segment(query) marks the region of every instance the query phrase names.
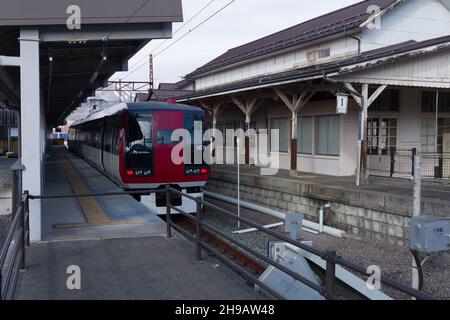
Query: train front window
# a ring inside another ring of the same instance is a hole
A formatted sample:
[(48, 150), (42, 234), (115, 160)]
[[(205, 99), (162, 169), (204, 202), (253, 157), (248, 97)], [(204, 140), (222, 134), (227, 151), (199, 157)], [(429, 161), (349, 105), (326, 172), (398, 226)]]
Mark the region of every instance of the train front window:
[(146, 175), (152, 175), (151, 170), (153, 167), (153, 137), (152, 118), (150, 114), (137, 114), (130, 114), (128, 124), (126, 139), (126, 165), (127, 169), (150, 169), (150, 170), (145, 171)]

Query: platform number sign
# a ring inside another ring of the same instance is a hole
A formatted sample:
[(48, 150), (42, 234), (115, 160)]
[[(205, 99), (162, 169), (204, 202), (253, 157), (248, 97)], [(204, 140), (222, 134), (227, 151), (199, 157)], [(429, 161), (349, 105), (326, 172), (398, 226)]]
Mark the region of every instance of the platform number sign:
[(347, 114), (348, 110), (348, 95), (339, 93), (337, 95), (337, 114)]

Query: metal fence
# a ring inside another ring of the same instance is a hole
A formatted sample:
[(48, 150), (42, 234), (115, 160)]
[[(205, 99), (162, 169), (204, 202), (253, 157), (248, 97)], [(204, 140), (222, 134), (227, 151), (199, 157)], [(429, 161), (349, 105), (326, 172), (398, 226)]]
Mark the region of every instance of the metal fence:
[(14, 296), (20, 270), (25, 268), (26, 245), (29, 245), (29, 196), (25, 193), (19, 203), (13, 216), (11, 225), (0, 253), (0, 300), (11, 300)]
[(383, 154), (368, 154), (368, 170), (370, 175), (375, 176), (410, 179), (414, 178), (414, 157), (419, 154), (422, 158), (422, 179), (427, 182), (446, 184), (450, 184), (450, 153), (437, 154), (435, 153), (418, 153), (417, 149), (405, 150), (391, 148), (390, 150), (386, 150)]
[[(225, 264), (236, 270), (248, 280), (263, 289), (277, 299), (285, 299), (280, 294), (264, 283), (247, 270), (229, 258), (202, 238), (203, 229), (229, 242), (242, 250), (276, 268), (318, 292), (328, 300), (344, 299), (336, 293), (335, 288), (337, 282), (336, 271), (336, 266), (339, 265), (349, 270), (367, 277), (371, 276), (365, 268), (338, 256), (335, 251), (324, 252), (297, 241), (291, 239), (281, 234), (271, 230), (227, 210), (205, 201), (201, 198), (195, 198), (170, 187), (160, 190), (118, 192), (57, 195), (29, 195), (26, 191), (19, 204), (1, 252), (0, 259), (1, 276), (0, 280), (1, 286), (1, 299), (13, 299), (20, 269), (25, 269), (25, 248), (29, 241), (29, 202), (36, 199), (53, 199), (142, 194), (165, 193), (167, 209), (166, 211), (167, 237), (172, 237), (172, 227), (187, 238), (195, 243), (196, 258), (201, 261), (203, 249), (213, 254)], [(326, 261), (325, 279), (322, 285), (317, 285), (301, 275), (285, 267), (250, 247), (242, 243), (215, 227), (203, 221), (202, 216), (202, 207), (210, 208), (268, 235), (318, 256)], [(435, 300), (435, 297), (422, 291), (417, 290), (390, 277), (382, 274), (380, 281), (384, 284), (417, 299), (428, 300)], [(196, 202), (197, 208), (195, 215), (189, 214), (176, 207), (171, 200), (174, 195), (184, 197)], [(181, 214), (194, 222), (196, 227), (194, 236), (172, 221), (172, 210)]]
[[(202, 256), (202, 248), (212, 253), (228, 266), (238, 271), (248, 280), (266, 291), (275, 298), (284, 300), (284, 297), (261, 281), (244, 268), (234, 262), (221, 252), (202, 239), (202, 230), (204, 229), (228, 241), (237, 247), (285, 273), (298, 281), (315, 290), (328, 300), (342, 300), (343, 298), (336, 293), (335, 288), (337, 280), (336, 273), (336, 266), (339, 265), (349, 270), (367, 277), (371, 276), (364, 267), (349, 261), (337, 255), (335, 251), (324, 252), (292, 239), (249, 220), (241, 217), (234, 213), (205, 201), (201, 198), (195, 198), (169, 187), (165, 189), (167, 204), (166, 218), (167, 224), (167, 237), (172, 237), (171, 228), (173, 228), (187, 238), (195, 243), (197, 260), (201, 260)], [(311, 253), (321, 258), (326, 261), (325, 279), (322, 285), (318, 285), (312, 282), (301, 275), (285, 267), (248, 246), (240, 242), (217, 228), (203, 221), (202, 216), (202, 206), (211, 208), (246, 225), (275, 238)], [(435, 297), (422, 291), (417, 290), (390, 277), (382, 274), (380, 279), (383, 284), (400, 291), (414, 298), (424, 300), (435, 300)], [(170, 200), (171, 194), (175, 194), (196, 201), (197, 205), (197, 211), (195, 216), (187, 213), (171, 205)], [(183, 229), (172, 221), (171, 216), (171, 210), (175, 210), (195, 223), (196, 227), (195, 236)]]

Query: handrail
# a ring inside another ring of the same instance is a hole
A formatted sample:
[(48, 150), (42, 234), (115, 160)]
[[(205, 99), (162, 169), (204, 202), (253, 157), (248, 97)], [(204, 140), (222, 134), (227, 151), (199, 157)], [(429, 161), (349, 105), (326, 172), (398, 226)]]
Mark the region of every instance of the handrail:
[[(367, 276), (371, 276), (364, 267), (347, 260), (337, 255), (336, 252), (324, 252), (303, 244), (301, 242), (293, 240), (244, 218), (243, 218), (232, 212), (209, 203), (200, 198), (192, 197), (168, 186), (165, 188), (168, 206), (166, 219), (168, 224), (168, 236), (170, 235), (170, 226), (180, 228), (171, 221), (171, 208), (187, 217), (188, 214), (180, 209), (175, 207), (170, 204), (170, 194), (173, 193), (197, 202), (197, 210), (196, 217), (190, 217), (197, 221), (197, 226), (205, 227), (217, 235), (221, 237), (278, 269), (313, 289), (317, 291), (328, 299), (340, 299), (335, 293), (336, 272), (336, 265), (341, 265), (353, 271)], [(296, 273), (284, 267), (231, 237), (227, 235), (219, 229), (201, 221), (201, 210), (198, 209), (201, 205), (209, 207), (219, 211), (247, 225), (294, 246), (320, 257), (326, 261), (325, 280), (323, 286), (318, 286)], [(401, 282), (381, 273), (380, 279), (381, 283), (385, 284), (412, 297), (423, 300), (437, 300), (437, 298), (425, 292), (417, 290)], [(201, 240), (201, 236), (196, 238), (194, 236), (189, 239), (196, 241), (197, 247), (202, 247), (211, 251), (225, 263), (230, 264), (229, 259), (217, 250), (212, 250), (211, 246)], [(253, 281), (275, 297), (280, 298), (278, 294), (274, 295), (273, 290), (269, 290), (252, 276), (241, 267), (233, 263), (233, 266), (246, 276), (249, 280)], [(197, 233), (199, 232), (197, 227)]]
[[(211, 252), (225, 263), (239, 270), (245, 277), (265, 290), (275, 298), (282, 299), (282, 297), (243, 268), (202, 240), (201, 231), (203, 227), (232, 243), (241, 249), (257, 257), (313, 289), (317, 291), (328, 299), (340, 299), (335, 293), (336, 272), (336, 265), (341, 265), (355, 272), (368, 276), (370, 276), (364, 267), (347, 260), (337, 255), (336, 252), (326, 252), (316, 249), (294, 240), (242, 217), (232, 212), (205, 201), (201, 198), (196, 198), (173, 188), (167, 185), (164, 189), (154, 190), (143, 190), (116, 192), (73, 194), (45, 195), (26, 195), (23, 201), (23, 205), (19, 206), (20, 211), (25, 215), (28, 200), (41, 199), (50, 199), (73, 198), (103, 196), (125, 195), (162, 193), (166, 193), (166, 211), (167, 233), (168, 238), (172, 237), (171, 230), (173, 228), (190, 240), (196, 242), (196, 251), (197, 259), (201, 259), (201, 249), (204, 248)], [(201, 220), (202, 205), (218, 211), (247, 225), (278, 239), (315, 255), (325, 260), (327, 266), (324, 284), (320, 287), (298, 274), (261, 254), (249, 247), (239, 242), (213, 226), (206, 223)], [(435, 300), (437, 298), (427, 293), (415, 289), (384, 274), (381, 274), (380, 279), (382, 283), (418, 299), (429, 300)], [(197, 212), (195, 217), (172, 205), (171, 200), (171, 194), (175, 194), (186, 198), (196, 202), (197, 206)], [(192, 235), (171, 220), (171, 211), (173, 210), (192, 220), (196, 225), (196, 234)], [(11, 227), (10, 232), (16, 227), (20, 218), (15, 218)], [(4, 246), (1, 256), (6, 255)], [(0, 258), (0, 266), (3, 267), (2, 260)], [(7, 240), (13, 239), (8, 235)], [(22, 216), (20, 213), (16, 216)]]
[[(25, 247), (30, 244), (28, 239), (29, 229), (29, 219), (28, 202), (29, 198), (27, 193), (24, 193), (23, 197), (19, 204), (15, 213), (0, 253), (0, 300), (8, 300), (13, 299), (18, 279), (19, 270), (25, 268)], [(7, 267), (4, 273), (3, 271), (6, 264)]]

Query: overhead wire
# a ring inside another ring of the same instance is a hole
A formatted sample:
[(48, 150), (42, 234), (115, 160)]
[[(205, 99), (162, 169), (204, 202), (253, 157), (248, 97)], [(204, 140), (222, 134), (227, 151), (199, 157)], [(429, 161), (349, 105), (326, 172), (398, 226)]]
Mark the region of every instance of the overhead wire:
[[(232, 4), (238, 0), (232, 0), (218, 10), (216, 11), (201, 22), (173, 42), (153, 56), (155, 58), (159, 56), (170, 48), (177, 43), (189, 35), (194, 31), (213, 18)], [(127, 78), (138, 71), (148, 63), (146, 60), (144, 63), (140, 65), (128, 74), (126, 74), (123, 78), (123, 79)]]

